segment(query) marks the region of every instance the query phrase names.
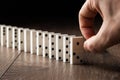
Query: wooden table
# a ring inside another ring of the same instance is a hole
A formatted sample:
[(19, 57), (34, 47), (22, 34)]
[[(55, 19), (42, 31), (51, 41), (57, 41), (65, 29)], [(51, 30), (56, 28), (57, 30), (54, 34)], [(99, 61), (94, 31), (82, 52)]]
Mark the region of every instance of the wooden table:
[[(32, 55), (30, 53), (18, 52), (17, 50), (13, 50), (10, 48), (0, 47), (0, 80), (120, 80), (120, 45), (118, 46), (116, 46), (109, 49), (109, 53), (111, 54), (111, 57), (105, 58), (106, 61), (111, 61), (111, 63), (104, 64), (100, 64), (88, 65), (71, 65), (68, 63), (64, 63), (61, 61), (57, 61), (52, 59), (44, 58), (40, 56)], [(80, 35), (79, 27), (75, 25), (74, 26), (72, 22), (71, 24), (73, 25), (67, 25), (65, 22), (64, 25), (65, 27), (61, 27), (63, 24), (62, 25), (58, 25), (58, 23), (54, 23), (54, 22), (47, 25), (44, 24), (44, 23), (40, 25), (30, 24), (32, 25), (24, 25), (24, 27), (34, 28), (39, 29), (46, 30), (50, 32), (60, 32), (64, 34), (71, 34)], [(62, 21), (60, 22), (59, 24), (64, 23)], [(23, 26), (22, 24), (21, 26)]]
[(114, 66), (112, 69), (110, 65), (106, 67), (102, 67), (94, 65), (71, 65), (68, 63), (64, 63), (61, 61), (57, 61), (52, 59), (44, 58), (40, 56), (32, 55), (29, 53), (22, 53), (24, 52), (19, 53), (17, 50), (13, 50), (9, 48), (0, 47), (0, 80), (120, 80), (120, 73), (119, 69), (114, 69)]

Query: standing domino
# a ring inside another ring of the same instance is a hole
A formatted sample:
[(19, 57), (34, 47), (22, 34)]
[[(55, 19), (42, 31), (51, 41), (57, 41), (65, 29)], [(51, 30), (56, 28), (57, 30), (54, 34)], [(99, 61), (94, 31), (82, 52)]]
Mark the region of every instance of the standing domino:
[(22, 28), (18, 28), (18, 49), (19, 51), (23, 51), (24, 49), (24, 29)]
[(84, 60), (83, 58), (85, 58), (85, 51), (83, 47), (83, 44), (85, 39), (81, 36), (82, 37), (71, 37), (70, 40), (71, 44), (69, 45), (71, 46), (70, 53), (70, 64), (83, 64), (84, 63), (83, 59)]
[(49, 57), (50, 59), (55, 58), (56, 58), (56, 37), (55, 33), (51, 32), (50, 34), (49, 32)]
[(48, 32), (46, 31), (44, 31), (42, 35), (43, 35), (43, 57), (48, 57), (49, 55), (49, 39)]
[(63, 62), (70, 62), (70, 37), (73, 37), (73, 35), (69, 36), (71, 35), (64, 35), (63, 38)]
[(6, 46), (6, 26), (5, 25), (1, 25), (0, 29), (1, 27), (1, 46)]
[(63, 60), (63, 34), (62, 36), (59, 32), (57, 35), (56, 33), (56, 60)]
[(36, 50), (37, 47), (36, 44), (36, 31), (34, 30), (30, 30), (30, 52), (31, 54), (36, 53), (37, 48)]
[(12, 40), (13, 38), (12, 43), (13, 41), (12, 48), (14, 49), (18, 49), (18, 28), (17, 27), (13, 27), (12, 30)]
[(7, 30), (6, 42), (7, 40), (6, 44), (8, 48), (11, 48), (12, 46), (12, 42), (13, 44), (12, 39), (12, 27), (10, 26), (8, 26), (6, 32)]
[(40, 30), (36, 32), (37, 37), (36, 41), (37, 39), (36, 43), (37, 49), (37, 55), (38, 55), (42, 56), (42, 52), (43, 48), (42, 43), (43, 43), (42, 32), (42, 30), (41, 32)]
[(24, 28), (24, 52), (28, 52), (29, 54), (30, 50), (30, 30), (26, 28), (25, 30)]

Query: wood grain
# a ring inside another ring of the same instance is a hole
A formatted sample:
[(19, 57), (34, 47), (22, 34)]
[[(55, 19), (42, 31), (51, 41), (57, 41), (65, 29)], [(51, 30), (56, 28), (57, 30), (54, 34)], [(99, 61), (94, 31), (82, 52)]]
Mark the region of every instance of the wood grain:
[(111, 68), (109, 68), (109, 66), (108, 65), (106, 69), (105, 67), (100, 67), (92, 65), (71, 65), (68, 63), (64, 63), (61, 61), (51, 60), (47, 58), (43, 58), (43, 57), (24, 53), (21, 53), (21, 55), (19, 57), (9, 69), (4, 75), (3, 77), (2, 75), (2, 80), (120, 80), (120, 72)]
[(12, 63), (17, 57), (19, 54), (20, 53), (15, 50), (9, 48), (1, 47), (0, 48), (0, 78), (2, 76)]

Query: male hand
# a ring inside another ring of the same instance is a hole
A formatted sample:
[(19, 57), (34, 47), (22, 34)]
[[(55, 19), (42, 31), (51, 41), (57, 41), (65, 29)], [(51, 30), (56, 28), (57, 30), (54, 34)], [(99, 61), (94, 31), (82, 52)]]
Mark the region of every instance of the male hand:
[[(86, 1), (82, 7), (79, 13), (79, 21), (80, 29), (82, 33), (82, 34), (86, 40), (84, 43), (84, 48), (88, 51), (92, 52), (93, 53), (100, 52), (116, 44), (120, 43), (120, 1), (118, 0), (86, 0)], [(97, 13), (99, 13), (101, 16), (103, 20), (103, 22), (100, 29), (97, 33), (96, 35), (93, 28), (94, 20), (94, 19)]]

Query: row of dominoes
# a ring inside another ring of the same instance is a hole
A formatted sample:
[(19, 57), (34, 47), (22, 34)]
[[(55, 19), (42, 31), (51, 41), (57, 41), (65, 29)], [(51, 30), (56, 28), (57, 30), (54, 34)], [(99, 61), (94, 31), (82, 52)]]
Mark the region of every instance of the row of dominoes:
[(6, 47), (14, 49), (18, 49), (19, 51), (23, 51), (28, 53), (39, 55), (45, 57), (49, 57), (47, 58), (59, 60), (65, 62), (70, 62), (70, 64), (78, 64), (83, 63), (83, 59), (84, 58), (80, 57), (84, 55), (80, 53), (84, 53), (83, 44), (84, 40), (83, 37), (78, 37), (74, 35), (63, 34), (59, 33), (49, 32), (47, 31), (37, 30), (25, 28), (21, 28), (5, 25), (0, 25), (0, 45), (2, 46), (6, 46)]

